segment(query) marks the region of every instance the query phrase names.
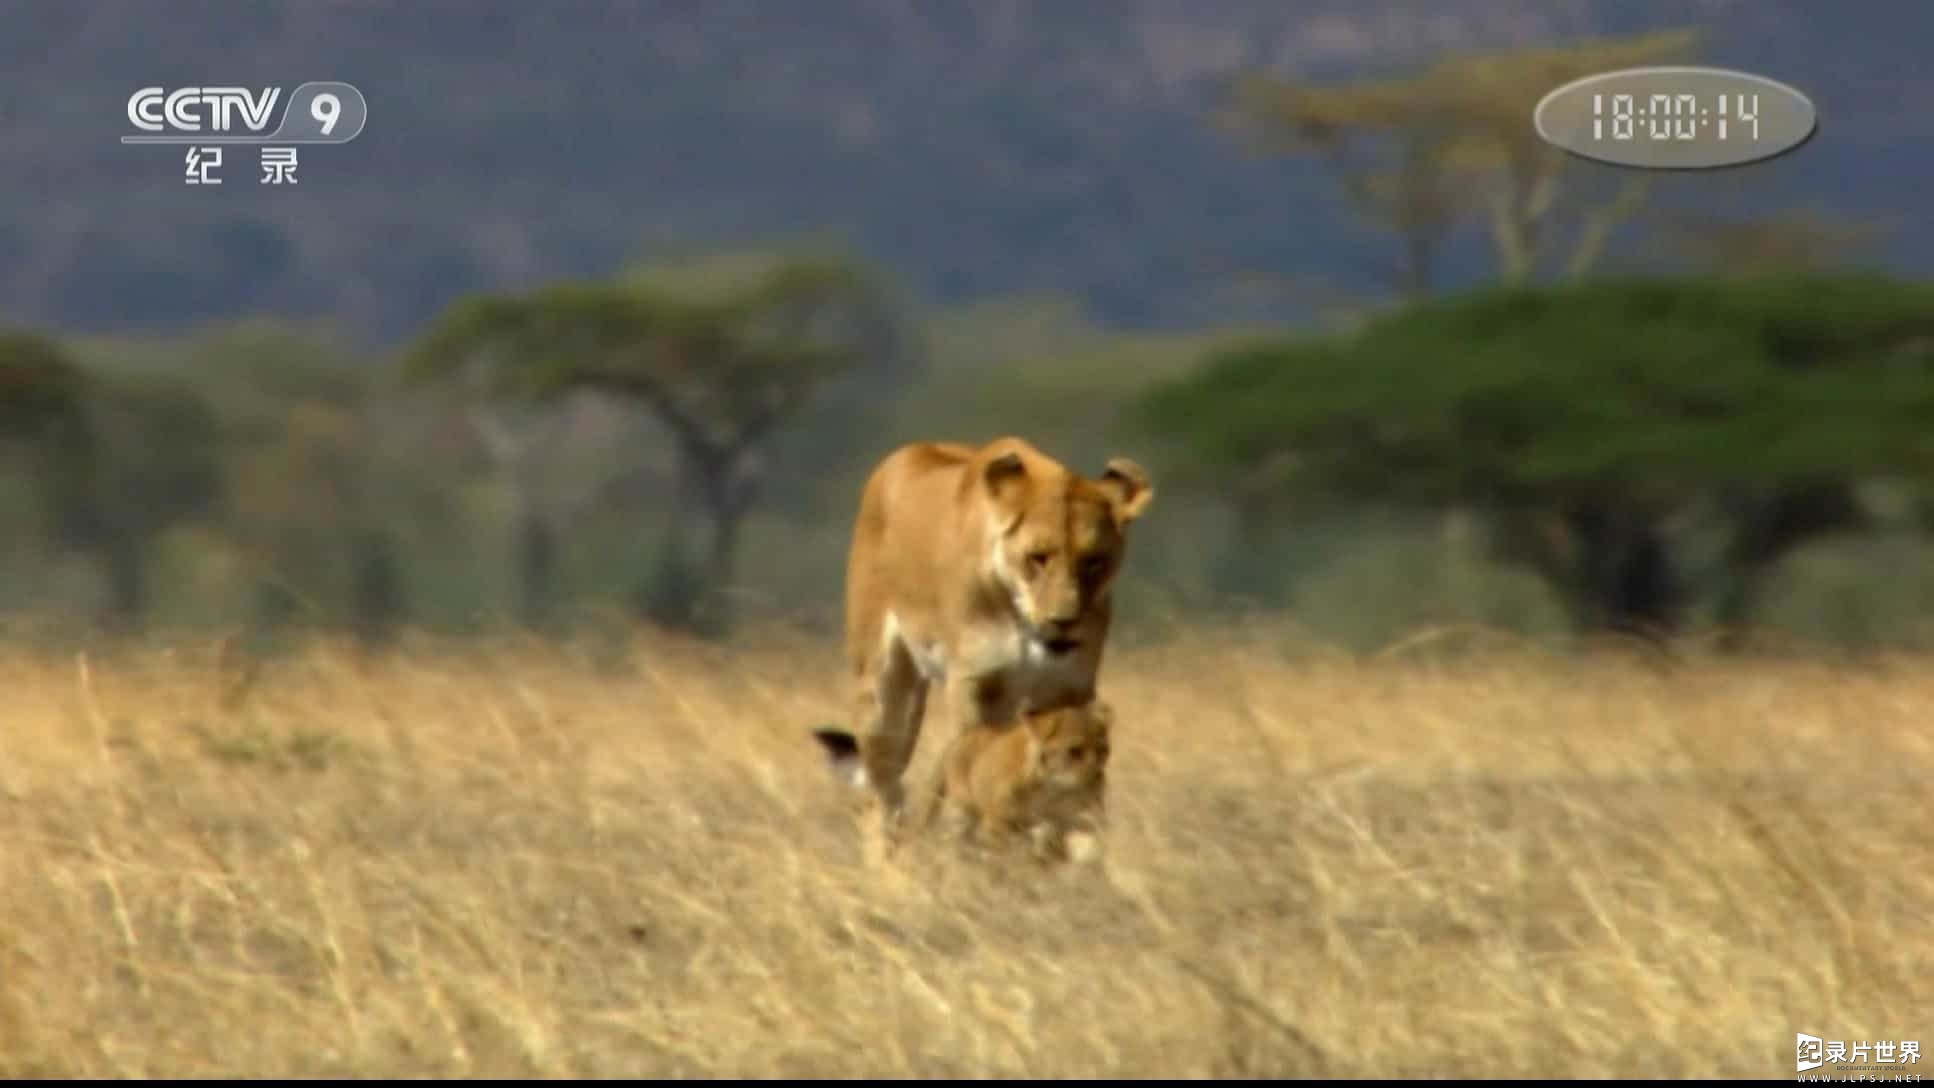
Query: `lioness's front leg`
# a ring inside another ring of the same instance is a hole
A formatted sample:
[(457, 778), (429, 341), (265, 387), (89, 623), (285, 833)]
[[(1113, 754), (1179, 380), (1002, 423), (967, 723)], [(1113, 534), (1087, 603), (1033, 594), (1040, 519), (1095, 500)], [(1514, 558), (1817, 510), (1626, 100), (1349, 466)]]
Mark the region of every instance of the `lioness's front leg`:
[(937, 822), (945, 818), (952, 822), (957, 818), (966, 805), (967, 798), (954, 796), (948, 785), (948, 766), (956, 757), (959, 741), (957, 736), (943, 751), (936, 762), (930, 788), (927, 793), (922, 814), (918, 821), (918, 825), (923, 835), (929, 833)]
[(924, 716), (928, 685), (905, 648), (896, 641), (886, 649), (871, 677), (862, 675), (857, 695), (856, 736), (864, 778), (880, 806), (885, 829), (896, 830), (904, 808), (903, 776), (917, 742)]

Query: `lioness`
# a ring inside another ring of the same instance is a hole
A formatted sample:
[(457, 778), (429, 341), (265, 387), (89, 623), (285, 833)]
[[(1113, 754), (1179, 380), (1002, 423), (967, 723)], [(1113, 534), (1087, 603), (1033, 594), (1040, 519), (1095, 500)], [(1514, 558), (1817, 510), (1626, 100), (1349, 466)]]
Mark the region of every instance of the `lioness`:
[(1105, 818), (1105, 779), (1114, 714), (1109, 704), (1098, 702), (1024, 715), (1020, 723), (1006, 728), (978, 727), (956, 736), (942, 760), (938, 786), (922, 824), (930, 826), (944, 814), (958, 835), (976, 832), (991, 845), (1018, 831), (1029, 835), (1039, 858), (1084, 860)]
[(1012, 722), (1023, 702), (1041, 712), (1092, 701), (1112, 613), (1111, 588), (1124, 557), (1127, 525), (1147, 509), (1154, 493), (1144, 469), (1128, 458), (1111, 458), (1099, 478), (1084, 478), (1019, 438), (1003, 437), (979, 448), (949, 443), (909, 443), (886, 456), (864, 484), (850, 545), (846, 585), (846, 646), (855, 687), (854, 732), (815, 731), (837, 771), (858, 788), (871, 788), (888, 833), (897, 830), (904, 807), (902, 776), (915, 751), (931, 684), (945, 680), (948, 725), (956, 736), (966, 729)]

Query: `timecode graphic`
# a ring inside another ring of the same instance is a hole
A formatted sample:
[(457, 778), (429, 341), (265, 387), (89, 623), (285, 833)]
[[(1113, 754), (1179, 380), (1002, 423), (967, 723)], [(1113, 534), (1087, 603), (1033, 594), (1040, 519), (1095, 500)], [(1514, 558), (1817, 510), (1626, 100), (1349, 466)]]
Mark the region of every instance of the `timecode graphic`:
[(1537, 104), (1533, 116), (1534, 127), (1543, 140), (1572, 154), (1608, 164), (1656, 170), (1690, 170), (1724, 168), (1768, 160), (1801, 147), (1818, 131), (1818, 112), (1808, 95), (1786, 84), (1748, 72), (1710, 67), (1662, 66), (1627, 69), (1588, 76), (1554, 89)]

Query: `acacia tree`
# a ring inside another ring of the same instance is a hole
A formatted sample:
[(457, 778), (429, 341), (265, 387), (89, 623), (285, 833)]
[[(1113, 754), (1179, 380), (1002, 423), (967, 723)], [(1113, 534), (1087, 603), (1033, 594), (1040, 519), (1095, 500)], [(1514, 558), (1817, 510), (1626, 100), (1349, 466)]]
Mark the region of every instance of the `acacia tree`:
[[(454, 305), (405, 359), (405, 372), (420, 380), (448, 375), (481, 364), (503, 396), (549, 399), (569, 390), (597, 390), (639, 404), (666, 430), (678, 453), (679, 504), (667, 521), (658, 579), (643, 608), (657, 622), (698, 630), (720, 631), (726, 620), (722, 590), (729, 584), (745, 515), (760, 495), (772, 441), (826, 382), (863, 363), (885, 321), (881, 296), (871, 278), (845, 262), (799, 258), (775, 264), (750, 284), (721, 295), (696, 299), (634, 281), (556, 284), (522, 297), (487, 296)], [(693, 513), (710, 526), (704, 543), (694, 543), (686, 527)]]
[[(1220, 118), (1224, 126), (1262, 151), (1312, 157), (1326, 166), (1352, 211), (1373, 228), (1396, 237), (1396, 255), (1375, 271), (1407, 301), (1419, 301), (1438, 292), (1440, 257), (1456, 236), (1474, 227), (1488, 233), (1493, 264), (1486, 278), (1509, 284), (1532, 282), (1554, 267), (1567, 278), (1581, 277), (1595, 268), (1617, 230), (1643, 208), (1652, 177), (1581, 161), (1541, 142), (1529, 121), (1538, 99), (1555, 87), (1600, 70), (1687, 58), (1698, 42), (1696, 31), (1670, 31), (1552, 46), (1450, 54), (1410, 71), (1330, 84), (1295, 81), (1261, 73), (1239, 79)], [(1468, 512), (1452, 506), (1441, 519), (1447, 544), (1457, 538)], [(1341, 308), (1344, 319), (1354, 324), (1382, 307), (1368, 300)]]
[(1486, 223), (1497, 262), (1496, 277), (1507, 285), (1531, 281), (1550, 268), (1571, 279), (1587, 274), (1603, 254), (1614, 231), (1642, 207), (1650, 178), (1582, 162), (1541, 141), (1529, 121), (1536, 102), (1551, 89), (1597, 71), (1686, 58), (1698, 40), (1695, 31), (1677, 30), (1558, 46), (1451, 55), (1411, 73), (1332, 85), (1309, 84), (1258, 74), (1238, 80), (1222, 122), (1266, 151), (1313, 155), (1326, 163), (1355, 212), (1399, 239), (1399, 257), (1387, 276), (1413, 301), (1435, 291), (1437, 258), (1456, 229), (1469, 221)]
[[(1286, 473), (1284, 489), (1380, 497), (1420, 505), (1466, 505), (1485, 514), (1498, 553), (1535, 569), (1557, 592), (1580, 629), (1673, 630), (1695, 603), (1710, 603), (1723, 623), (1745, 621), (1765, 577), (1787, 553), (1811, 539), (1863, 523), (1857, 486), (1876, 477), (1920, 477), (1934, 460), (1934, 286), (1864, 276), (1730, 280), (1616, 280), (1579, 285), (1496, 288), (1407, 307), (1350, 334), (1302, 341), (1264, 340), (1214, 357), (1201, 371), (1158, 389), (1141, 406), (1145, 423), (1179, 440), (1193, 459), (1235, 474), (1261, 464)], [(1721, 558), (1710, 578), (1690, 579), (1678, 526), (1699, 513), (1719, 526)]]

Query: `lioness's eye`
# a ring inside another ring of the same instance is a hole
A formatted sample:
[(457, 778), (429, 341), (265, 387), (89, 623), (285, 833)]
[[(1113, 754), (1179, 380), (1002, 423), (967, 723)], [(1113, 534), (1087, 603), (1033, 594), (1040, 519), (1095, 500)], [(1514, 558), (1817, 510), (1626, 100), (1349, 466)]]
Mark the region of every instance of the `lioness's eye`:
[(1026, 561), (1031, 571), (1038, 571), (1044, 568), (1051, 559), (1051, 553), (1042, 551), (1027, 554)]
[(1104, 573), (1108, 562), (1105, 556), (1086, 556), (1081, 562), (1081, 570), (1084, 576), (1090, 578), (1097, 577)]

